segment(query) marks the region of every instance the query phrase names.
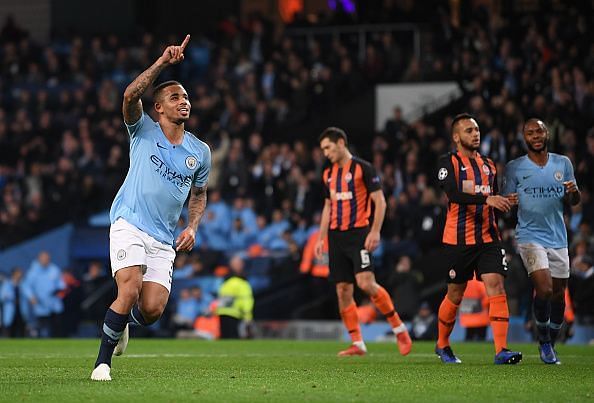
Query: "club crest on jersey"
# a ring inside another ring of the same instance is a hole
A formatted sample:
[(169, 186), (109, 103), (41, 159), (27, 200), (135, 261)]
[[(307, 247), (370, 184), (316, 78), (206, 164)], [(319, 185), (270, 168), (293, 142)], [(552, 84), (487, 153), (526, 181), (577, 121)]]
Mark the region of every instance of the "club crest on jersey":
[(456, 275), (456, 271), (453, 269), (452, 268), (449, 272), (449, 276), (451, 280), (455, 279)]
[(488, 165), (484, 164), (482, 167), (483, 172), (487, 175), (491, 174), (490, 173), (490, 169)]
[(554, 177), (558, 182), (562, 181), (563, 177), (563, 173), (561, 171), (557, 171), (554, 173)]
[(193, 156), (188, 156), (185, 161), (186, 166), (190, 169), (193, 170), (196, 168), (197, 163), (197, 159)]
[(447, 169), (442, 167), (438, 172), (438, 178), (439, 180), (443, 180), (447, 177), (448, 173)]
[(345, 176), (345, 178), (344, 178), (347, 183), (351, 181), (352, 179), (352, 174), (349, 172), (347, 172)]

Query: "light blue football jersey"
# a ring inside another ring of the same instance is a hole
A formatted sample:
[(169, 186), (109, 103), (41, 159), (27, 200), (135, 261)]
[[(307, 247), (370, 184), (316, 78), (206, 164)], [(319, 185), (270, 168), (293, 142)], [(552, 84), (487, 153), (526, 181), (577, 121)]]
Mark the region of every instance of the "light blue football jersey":
[(565, 192), (563, 181), (575, 181), (574, 172), (571, 162), (567, 157), (549, 152), (549, 159), (544, 167), (539, 166), (529, 159), (527, 155), (511, 161), (507, 164), (505, 174), (502, 194), (518, 193), (519, 200), (518, 213), (518, 223), (516, 229), (516, 237), (519, 243), (536, 243), (544, 247), (557, 249), (567, 247), (567, 234), (563, 216), (563, 199)]
[(132, 125), (125, 124), (130, 137), (130, 166), (126, 177), (113, 202), (110, 212), (110, 220), (112, 224), (120, 217), (162, 243), (173, 245), (174, 238), (173, 234), (185, 202), (192, 186), (202, 187), (207, 184), (211, 163), (210, 147), (189, 132), (185, 132), (182, 144), (173, 146), (166, 137), (159, 124), (143, 112), (139, 121)]

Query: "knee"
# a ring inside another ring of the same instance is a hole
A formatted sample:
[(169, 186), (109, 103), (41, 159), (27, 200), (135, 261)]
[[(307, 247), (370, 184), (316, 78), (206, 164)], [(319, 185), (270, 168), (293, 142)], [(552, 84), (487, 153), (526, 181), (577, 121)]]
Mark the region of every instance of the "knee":
[(559, 290), (557, 291), (551, 291), (551, 300), (557, 303), (561, 303), (565, 302), (565, 290)]
[(485, 286), (488, 296), (491, 297), (506, 294), (503, 277), (498, 276), (494, 278), (490, 278), (486, 279), (483, 276), (483, 282)]
[(540, 299), (544, 300), (548, 300), (552, 298), (553, 297), (553, 293), (552, 286), (548, 285), (540, 285), (535, 288), (536, 296)]
[(448, 291), (447, 297), (452, 303), (456, 305), (460, 305), (461, 301), (462, 301), (464, 292), (454, 291), (450, 291), (449, 293)]
[(161, 316), (164, 310), (164, 306), (156, 304), (146, 304), (139, 307), (141, 313), (143, 317), (147, 323), (149, 325), (157, 321)]
[(357, 286), (368, 295), (372, 296), (376, 294), (377, 292), (377, 287), (375, 281), (371, 281), (366, 279), (364, 280), (357, 280)]
[(121, 300), (123, 302), (127, 305), (130, 305), (130, 307), (136, 303), (139, 299), (140, 291), (137, 287), (132, 284), (125, 284), (118, 289), (117, 299)]
[(352, 286), (349, 284), (337, 284), (336, 288), (337, 296), (340, 301), (345, 302), (351, 299), (352, 299)]

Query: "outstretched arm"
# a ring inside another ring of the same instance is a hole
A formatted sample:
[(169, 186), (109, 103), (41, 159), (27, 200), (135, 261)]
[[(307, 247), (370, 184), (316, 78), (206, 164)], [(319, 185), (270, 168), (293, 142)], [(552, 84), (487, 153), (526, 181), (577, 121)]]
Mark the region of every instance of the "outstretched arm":
[(183, 53), (190, 39), (190, 35), (186, 35), (185, 39), (180, 46), (168, 46), (165, 50), (162, 56), (159, 57), (156, 62), (137, 77), (126, 89), (124, 93), (123, 106), (123, 114), (125, 123), (130, 124), (136, 123), (140, 119), (142, 112), (142, 106), (141, 97), (165, 67), (181, 62), (184, 58)]
[(193, 186), (191, 192), (188, 205), (189, 224), (178, 237), (176, 241), (176, 251), (191, 251), (194, 246), (195, 240), (195, 235), (199, 223), (205, 211), (207, 199), (207, 185), (200, 187)]

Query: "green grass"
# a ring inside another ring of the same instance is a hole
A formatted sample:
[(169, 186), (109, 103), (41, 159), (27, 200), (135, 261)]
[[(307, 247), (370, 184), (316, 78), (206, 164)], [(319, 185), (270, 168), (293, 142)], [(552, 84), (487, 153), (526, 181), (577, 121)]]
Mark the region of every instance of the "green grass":
[(585, 346), (559, 346), (558, 351), (563, 362), (561, 366), (546, 366), (538, 359), (536, 345), (512, 345), (524, 353), (524, 361), (516, 366), (496, 366), (492, 364), (493, 351), (492, 344), (457, 344), (453, 346), (463, 365), (442, 365), (433, 353), (433, 343), (416, 343), (409, 357), (400, 357), (394, 344), (368, 344), (369, 354), (365, 357), (338, 358), (335, 353), (346, 344), (331, 342), (256, 341), (237, 342), (180, 340), (132, 339), (125, 356), (113, 358), (112, 382), (102, 383), (89, 381), (99, 340), (13, 340), (1, 339), (0, 344), (0, 402), (43, 401), (109, 402), (118, 401), (151, 403), (156, 402), (214, 401), (218, 402), (253, 401), (383, 402), (392, 401), (449, 401), (453, 402), (530, 401), (594, 401), (594, 348)]

